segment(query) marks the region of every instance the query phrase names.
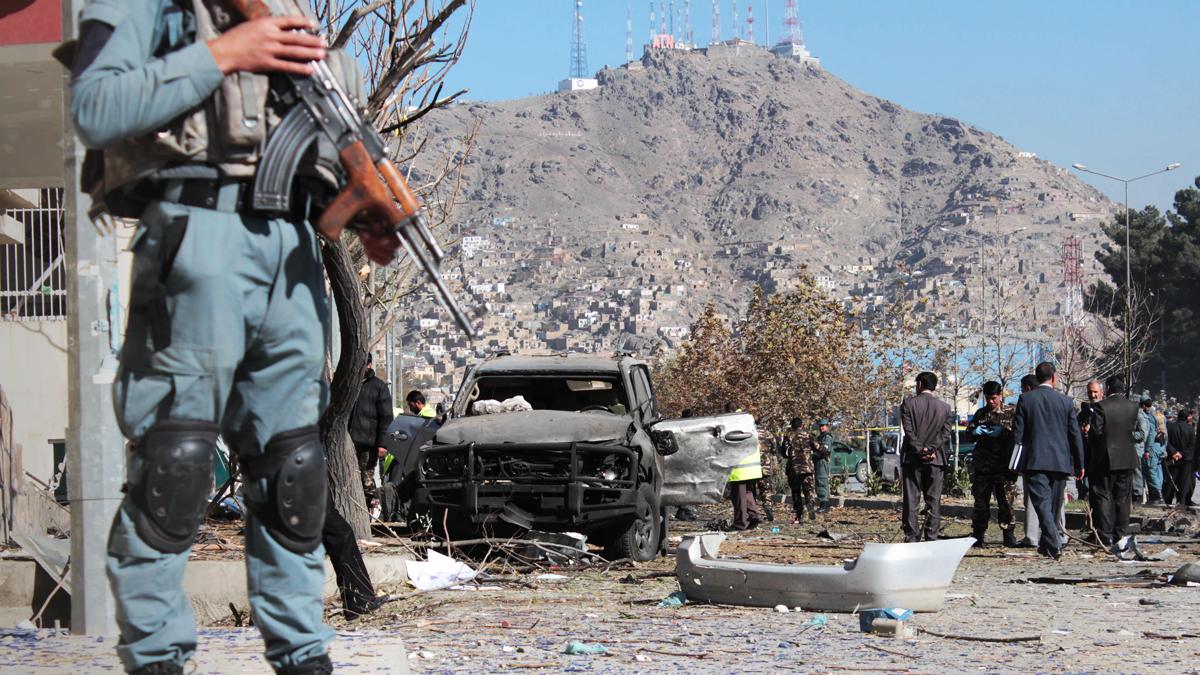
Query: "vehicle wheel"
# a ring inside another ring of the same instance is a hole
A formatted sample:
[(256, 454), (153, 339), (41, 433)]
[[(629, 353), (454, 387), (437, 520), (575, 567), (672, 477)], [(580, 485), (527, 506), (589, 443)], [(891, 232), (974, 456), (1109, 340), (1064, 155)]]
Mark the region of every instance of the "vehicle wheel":
[(869, 473), (867, 467), (866, 462), (860, 462), (857, 466), (855, 472), (855, 477), (858, 482), (866, 486), (869, 477)]
[(660, 539), (662, 513), (652, 486), (644, 483), (638, 491), (635, 519), (625, 528), (617, 533), (605, 546), (605, 555), (611, 559), (627, 558), (636, 561), (649, 561), (655, 559), (660, 549)]

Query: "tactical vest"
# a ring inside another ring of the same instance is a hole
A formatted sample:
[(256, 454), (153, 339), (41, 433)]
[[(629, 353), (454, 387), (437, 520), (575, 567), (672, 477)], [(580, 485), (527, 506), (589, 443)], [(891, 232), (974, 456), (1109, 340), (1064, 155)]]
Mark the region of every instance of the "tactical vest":
[[(250, 178), (255, 172), (267, 139), (286, 113), (280, 98), (271, 94), (272, 82), (286, 86), (283, 79), (261, 74), (241, 72), (226, 75), (217, 90), (200, 106), (151, 134), (127, 140), (102, 151), (89, 151), (83, 187), (92, 197), (98, 209), (120, 217), (137, 218), (154, 193), (144, 187), (148, 179), (197, 178)], [(177, 9), (184, 13), (184, 28), (174, 40), (170, 35), (162, 35), (156, 57), (195, 42), (212, 40), (241, 21), (217, 0), (176, 0)], [(367, 100), (356, 62), (340, 50), (328, 50), (327, 63), (355, 105), (359, 107)], [(298, 173), (315, 176), (334, 190), (339, 187), (336, 152), (324, 137), (318, 139), (318, 152), (309, 152)], [(312, 19), (307, 3), (285, 2)]]

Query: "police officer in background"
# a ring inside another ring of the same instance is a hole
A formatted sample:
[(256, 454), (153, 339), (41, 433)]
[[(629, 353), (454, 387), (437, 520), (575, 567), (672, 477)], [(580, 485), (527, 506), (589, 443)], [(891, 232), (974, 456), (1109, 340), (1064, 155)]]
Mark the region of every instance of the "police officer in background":
[[(191, 605), (181, 586), (188, 554), (203, 516), (212, 479), (214, 442), (221, 432), (243, 467), (248, 512), (244, 535), (248, 592), (254, 624), (264, 636), (267, 662), (280, 674), (332, 673), (325, 646), (335, 635), (322, 621), (323, 552), (320, 538), (326, 509), (326, 464), (316, 425), (329, 396), (322, 369), (330, 320), (319, 244), (308, 214), (326, 196), (315, 185), (299, 185), (292, 213), (252, 213), (249, 190), (267, 133), (287, 105), (268, 91), (279, 82), (267, 73), (311, 74), (309, 62), (327, 58), (352, 98), (366, 99), (352, 59), (325, 50), (314, 19), (300, 15), (242, 21), (210, 0), (93, 0), (82, 9), (72, 75), (71, 111), (76, 131), (89, 150), (81, 186), (93, 195), (94, 204), (116, 216), (140, 218), (131, 247), (134, 255), (130, 313), (114, 389), (114, 406), (120, 427), (130, 443), (126, 495), (111, 526), (107, 566), (121, 635), (116, 649), (127, 671), (146, 674), (181, 673), (197, 642)], [(399, 243), (395, 235), (362, 237), (369, 256), (381, 265), (391, 259)], [(312, 162), (337, 160), (312, 153), (301, 168), (300, 175), (331, 178)]]
[(987, 381), (981, 389), (986, 405), (975, 412), (967, 429), (976, 441), (971, 453), (973, 474), (971, 486), (974, 502), (972, 534), (976, 541), (974, 546), (982, 549), (991, 511), (991, 499), (994, 494), (997, 505), (997, 522), (1001, 528), (1004, 546), (1016, 547), (1011, 497), (1012, 493), (1009, 465), (1013, 445), (1012, 434), (1012, 423), (1015, 407), (1004, 403), (1003, 387), (997, 381)]
[(829, 513), (830, 485), (830, 479), (829, 466), (832, 453), (832, 435), (830, 431), (830, 423), (828, 419), (821, 419), (818, 423), (818, 433), (812, 441), (813, 475), (816, 488), (816, 494), (819, 506), (817, 513)]
[(797, 416), (791, 420), (790, 427), (781, 445), (781, 453), (785, 460), (785, 469), (791, 493), (794, 512), (793, 524), (798, 524), (804, 516), (804, 510), (807, 509), (809, 522), (816, 519), (814, 468), (812, 456), (812, 440), (803, 428), (803, 421)]

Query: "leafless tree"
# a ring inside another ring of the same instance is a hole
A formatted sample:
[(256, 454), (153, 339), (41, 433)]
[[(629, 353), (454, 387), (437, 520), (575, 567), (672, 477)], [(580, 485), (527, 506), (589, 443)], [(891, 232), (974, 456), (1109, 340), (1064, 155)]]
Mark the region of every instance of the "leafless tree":
[[(463, 140), (460, 150), (448, 157), (430, 157), (414, 132), (425, 115), (458, 99), (465, 91), (443, 95), (443, 81), (462, 55), (474, 12), (474, 0), (309, 0), (335, 47), (346, 49), (363, 65), (368, 94), (366, 116), (386, 138), (392, 159), (406, 171), (411, 186), (427, 206), (427, 214), (434, 232), (447, 223), (457, 202), (461, 169), (473, 143), (473, 134)], [(347, 425), (359, 392), (369, 348), (380, 339), (387, 327), (368, 325), (368, 303), (389, 306), (411, 291), (417, 281), (412, 261), (404, 260), (376, 273), (358, 274), (367, 262), (355, 237), (323, 244), (323, 258), (338, 316), (341, 346), (331, 378), (331, 403), (321, 420), (321, 435), (329, 454), (329, 471), (335, 502), (360, 537), (369, 536), (370, 529), (353, 445), (348, 438)], [(393, 322), (398, 313), (388, 312)]]

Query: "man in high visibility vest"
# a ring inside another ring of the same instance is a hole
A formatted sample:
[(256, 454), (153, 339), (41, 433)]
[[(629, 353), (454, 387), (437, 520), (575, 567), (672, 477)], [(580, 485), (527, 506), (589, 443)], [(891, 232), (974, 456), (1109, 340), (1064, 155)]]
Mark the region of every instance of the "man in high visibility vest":
[(730, 499), (733, 506), (733, 518), (730, 529), (737, 530), (748, 530), (758, 527), (760, 519), (754, 494), (755, 483), (763, 477), (760, 447), (757, 442), (754, 451), (742, 458), (730, 473), (729, 482)]
[(426, 404), (426, 400), (422, 392), (418, 390), (411, 390), (406, 397), (406, 404), (410, 412), (415, 415), (425, 418), (431, 418), (436, 417), (436, 410), (432, 407)]

